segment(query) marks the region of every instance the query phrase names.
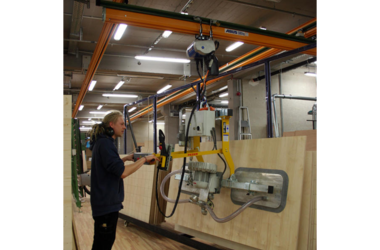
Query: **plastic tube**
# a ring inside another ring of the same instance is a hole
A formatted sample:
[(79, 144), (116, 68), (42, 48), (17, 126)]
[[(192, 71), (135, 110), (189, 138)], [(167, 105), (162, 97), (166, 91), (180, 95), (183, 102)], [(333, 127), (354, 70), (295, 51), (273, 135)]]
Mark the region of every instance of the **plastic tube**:
[[(213, 211), (207, 204), (204, 206), (210, 214), (211, 216), (216, 222), (220, 223), (224, 223), (229, 221), (233, 219), (246, 209), (248, 207), (254, 203), (259, 201), (263, 199), (263, 196), (257, 196), (247, 202), (234, 212), (230, 215), (224, 218), (218, 218)], [(160, 192), (163, 198), (167, 201), (175, 204), (175, 200), (169, 198), (165, 195), (164, 191), (164, 187), (167, 180), (172, 176), (176, 174), (178, 174), (182, 172), (182, 170), (181, 169), (172, 172), (165, 177), (162, 182), (160, 188)], [(186, 203), (191, 202), (190, 199), (182, 199), (184, 200), (179, 200), (178, 203)]]
[[(180, 169), (172, 172), (165, 177), (162, 182), (160, 188), (160, 192), (163, 198), (167, 201), (173, 203), (175, 203), (175, 200), (169, 198), (165, 195), (164, 191), (164, 187), (167, 180), (172, 176), (176, 174), (178, 174), (182, 173), (182, 169)], [(178, 200), (178, 203), (185, 203), (190, 202), (190, 199), (185, 199), (181, 200)], [(180, 186), (179, 188), (181, 188)]]
[(219, 223), (224, 223), (230, 221), (242, 212), (248, 207), (252, 204), (259, 201), (263, 199), (263, 196), (257, 196), (255, 197), (243, 205), (233, 213), (230, 215), (224, 218), (218, 218), (213, 211), (208, 205), (205, 205), (205, 207), (215, 221)]

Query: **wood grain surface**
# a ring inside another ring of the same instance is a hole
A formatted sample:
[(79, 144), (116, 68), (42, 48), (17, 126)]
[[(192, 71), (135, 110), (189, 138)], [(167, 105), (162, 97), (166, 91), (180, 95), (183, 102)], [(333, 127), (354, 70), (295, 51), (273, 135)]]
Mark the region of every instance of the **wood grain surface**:
[[(304, 174), (305, 156), (306, 137), (300, 137), (290, 137), (234, 141), (230, 141), (230, 150), (236, 169), (240, 167), (284, 170), (288, 175), (289, 181), (287, 201), (285, 209), (279, 213), (274, 213), (256, 209), (248, 208), (233, 220), (225, 223), (218, 223), (213, 220), (210, 215), (201, 215), (200, 207), (192, 204), (179, 204), (173, 217), (167, 220), (168, 222), (228, 240), (259, 249), (297, 249), (301, 208), (302, 192)], [(239, 208), (240, 206), (233, 204), (230, 198), (230, 189), (222, 188), (221, 194), (216, 194), (213, 201), (215, 205), (214, 212), (220, 218), (226, 217)], [(217, 155), (204, 156), (204, 162), (217, 164), (219, 171), (223, 171), (224, 165)], [(178, 190), (178, 182), (172, 176), (169, 191), (169, 197), (174, 199)], [(174, 159), (172, 169), (173, 171), (182, 168), (183, 159)], [(201, 143), (201, 151), (212, 150), (212, 142)], [(174, 205), (168, 202), (166, 214), (170, 212)], [(181, 194), (181, 199), (189, 198), (189, 195)], [(229, 169), (227, 168), (224, 178), (229, 177)], [(175, 151), (184, 150), (176, 145)], [(218, 143), (218, 148), (221, 148), (221, 143)]]

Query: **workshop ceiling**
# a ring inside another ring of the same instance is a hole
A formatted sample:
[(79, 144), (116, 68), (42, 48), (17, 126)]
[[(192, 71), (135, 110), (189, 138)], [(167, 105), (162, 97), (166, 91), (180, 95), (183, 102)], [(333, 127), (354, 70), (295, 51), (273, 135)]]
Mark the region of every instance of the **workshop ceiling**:
[[(145, 28), (135, 27), (129, 25), (120, 40), (111, 39), (93, 79), (97, 81), (93, 91), (88, 91), (82, 103), (85, 107), (75, 116), (81, 121), (103, 116), (88, 113), (95, 110), (100, 104), (104, 105), (101, 111), (116, 109), (122, 111), (124, 104), (135, 101), (139, 98), (112, 98), (102, 97), (103, 93), (112, 93), (135, 94), (142, 98), (155, 94), (160, 89), (169, 84), (174, 88), (191, 82), (198, 78), (194, 64), (191, 64), (191, 77), (184, 77), (184, 64), (139, 61), (133, 57), (137, 55), (142, 55), (181, 58), (186, 58), (186, 49), (194, 40), (194, 35), (188, 35), (173, 32), (168, 38), (163, 38), (155, 45), (153, 44), (163, 31)], [(190, 15), (219, 20), (258, 28), (262, 26), (268, 30), (285, 33), (316, 17), (316, 0), (243, 0), (239, 1), (227, 0), (193, 0), (187, 11)], [(104, 9), (96, 4), (95, 0), (85, 1), (64, 0), (64, 94), (69, 94), (73, 96), (73, 108), (86, 75), (86, 70), (96, 46), (103, 26), (102, 14)], [(189, 0), (129, 0), (127, 4), (180, 13)], [(225, 64), (259, 46), (245, 44), (230, 52), (224, 50), (234, 42), (218, 39), (220, 45), (216, 53), (220, 66)], [(210, 91), (225, 86), (225, 81), (210, 86)], [(112, 91), (121, 79), (125, 81), (124, 85), (118, 90)], [(148, 104), (144, 103), (138, 107), (137, 111)], [(241, 78), (248, 74), (240, 74)], [(151, 46), (154, 46), (152, 50), (148, 51)]]

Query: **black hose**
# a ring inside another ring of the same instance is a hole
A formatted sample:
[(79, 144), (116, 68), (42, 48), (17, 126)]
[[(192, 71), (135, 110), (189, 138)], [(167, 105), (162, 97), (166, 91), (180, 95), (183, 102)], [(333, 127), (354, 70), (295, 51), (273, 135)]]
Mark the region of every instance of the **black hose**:
[[(213, 150), (216, 150), (217, 149), (216, 140), (216, 131), (214, 127), (213, 127), (211, 131), (210, 130), (213, 139), (214, 145)], [(221, 178), (222, 179), (227, 167), (227, 165), (225, 161), (218, 152), (217, 156), (218, 155), (220, 159), (224, 162), (225, 167), (223, 172)]]
[[(168, 216), (164, 215), (166, 214), (162, 212), (158, 202), (158, 191), (157, 193), (158, 186), (157, 188), (158, 182), (158, 176), (159, 170), (157, 170), (156, 181), (156, 202), (159, 209), (159, 212), (166, 218), (170, 218), (174, 213), (178, 204), (178, 202), (180, 195), (182, 184), (185, 172), (186, 161), (186, 157), (184, 157), (184, 162), (183, 164), (181, 178), (179, 187), (178, 191), (177, 196), (174, 207), (170, 215)], [(190, 122), (194, 113), (195, 109), (196, 109), (197, 105), (195, 105), (192, 110), (191, 113), (188, 123), (185, 140), (185, 146), (184, 153), (187, 153), (187, 149), (188, 135), (190, 126)]]
[(84, 191), (88, 194), (91, 195), (91, 193), (87, 188), (86, 186), (83, 186)]

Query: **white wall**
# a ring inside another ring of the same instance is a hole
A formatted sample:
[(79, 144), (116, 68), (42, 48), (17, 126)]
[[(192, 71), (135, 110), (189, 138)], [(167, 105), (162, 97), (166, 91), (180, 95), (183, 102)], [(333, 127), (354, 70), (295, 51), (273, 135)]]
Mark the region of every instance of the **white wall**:
[[(247, 80), (243, 80), (242, 86), (243, 92), (243, 105), (248, 107), (251, 125), (252, 138), (267, 138), (267, 125), (266, 96), (265, 79), (261, 80), (261, 81), (252, 83), (252, 81)], [(306, 120), (311, 120), (312, 116), (307, 114), (312, 108), (314, 101), (282, 99), (283, 106), (284, 132), (299, 130), (313, 130), (312, 122)], [(281, 74), (282, 94), (296, 96), (317, 97), (317, 78), (313, 77), (305, 76), (304, 72), (308, 70), (304, 67), (301, 67), (294, 70)], [(279, 94), (279, 74), (271, 77), (272, 94)], [(280, 102), (280, 99), (276, 99), (276, 104), (277, 118), (279, 125), (279, 131), (281, 131)]]

